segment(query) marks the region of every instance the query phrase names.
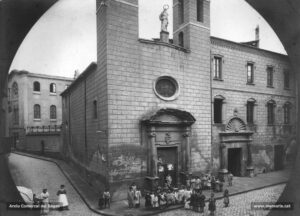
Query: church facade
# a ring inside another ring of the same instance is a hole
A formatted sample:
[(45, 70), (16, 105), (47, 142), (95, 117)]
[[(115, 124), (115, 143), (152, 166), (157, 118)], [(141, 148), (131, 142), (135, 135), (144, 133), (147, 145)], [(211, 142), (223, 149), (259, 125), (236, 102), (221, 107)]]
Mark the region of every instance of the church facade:
[(87, 181), (97, 189), (107, 187), (111, 190), (114, 199), (125, 199), (128, 186), (134, 182), (145, 188), (150, 188), (162, 183), (166, 175), (170, 174), (175, 185), (183, 183), (188, 176), (211, 172), (224, 177), (230, 172), (237, 176), (252, 176), (257, 173), (270, 171), (283, 168), (285, 152), (295, 133), (295, 92), (294, 74), (290, 67), (287, 56), (258, 48), (255, 40), (255, 46), (233, 42), (210, 36), (210, 0), (173, 0), (173, 40), (168, 39), (168, 32), (162, 27), (160, 40), (147, 40), (138, 38), (138, 0), (113, 0), (111, 1), (97, 1), (97, 63), (93, 62), (62, 94), (63, 130), (63, 152), (66, 158), (77, 166)]

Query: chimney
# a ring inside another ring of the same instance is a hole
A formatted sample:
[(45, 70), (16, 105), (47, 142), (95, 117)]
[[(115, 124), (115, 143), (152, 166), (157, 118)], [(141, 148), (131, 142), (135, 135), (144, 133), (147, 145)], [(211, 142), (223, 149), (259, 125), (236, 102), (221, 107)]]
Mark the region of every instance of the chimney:
[(260, 41), (259, 32), (259, 25), (257, 25), (257, 27), (255, 29), (255, 39), (257, 42), (257, 47), (259, 47), (259, 39)]
[(76, 71), (75, 69), (74, 76), (74, 80), (78, 78), (77, 77), (81, 74), (80, 73), (78, 69)]

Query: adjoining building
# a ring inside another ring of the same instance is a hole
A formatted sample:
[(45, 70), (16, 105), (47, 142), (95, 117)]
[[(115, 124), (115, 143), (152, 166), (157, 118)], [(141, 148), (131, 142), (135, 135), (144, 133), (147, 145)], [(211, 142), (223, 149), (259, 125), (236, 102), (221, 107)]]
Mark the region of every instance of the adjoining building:
[(52, 153), (59, 153), (61, 150), (61, 137), (60, 135), (62, 119), (62, 115), (61, 98), (60, 93), (66, 89), (71, 83), (73, 79), (62, 77), (31, 73), (24, 71), (19, 71), (13, 70), (8, 77), (8, 111), (7, 120), (9, 131), (9, 136), (13, 138), (13, 147), (18, 150), (19, 150), (43, 153), (47, 152)]
[(96, 188), (109, 187), (115, 200), (125, 198), (128, 185), (134, 182), (146, 188), (151, 188), (162, 183), (167, 174), (171, 175), (174, 183), (178, 185), (184, 182), (190, 174), (199, 175), (210, 171), (224, 177), (230, 172), (237, 176), (252, 176), (256, 173), (270, 171), (283, 168), (285, 160), (285, 153), (296, 134), (295, 125), (296, 106), (295, 101), (295, 74), (291, 69), (287, 56), (257, 48), (260, 42), (238, 43), (210, 36), (210, 0), (173, 0), (173, 40), (168, 39), (168, 32), (162, 31), (160, 40), (147, 40), (138, 38), (138, 0), (113, 0), (108, 2), (104, 1), (97, 1), (97, 63), (93, 63), (62, 93), (63, 101), (63, 155), (79, 167), (87, 181)]

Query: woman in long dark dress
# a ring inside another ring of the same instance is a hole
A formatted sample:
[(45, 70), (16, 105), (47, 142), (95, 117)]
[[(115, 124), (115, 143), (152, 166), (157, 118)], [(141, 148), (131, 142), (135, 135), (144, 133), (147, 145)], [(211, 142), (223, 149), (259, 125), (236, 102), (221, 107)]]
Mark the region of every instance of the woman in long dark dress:
[(213, 216), (216, 209), (216, 201), (214, 197), (214, 193), (212, 191), (211, 196), (209, 200), (209, 207), (210, 215), (212, 215)]
[(132, 186), (130, 186), (128, 192), (127, 191), (127, 196), (128, 204), (129, 208), (133, 208), (133, 206), (134, 202), (133, 204), (134, 198), (134, 192)]
[(145, 196), (145, 205), (146, 209), (149, 209), (151, 206), (151, 197), (149, 192), (147, 192)]
[(98, 205), (99, 209), (104, 209), (104, 202), (103, 193), (101, 190), (100, 193), (98, 194), (100, 194), (98, 202)]
[(225, 189), (224, 194), (224, 201), (223, 201), (224, 203), (224, 207), (228, 207), (229, 205), (229, 193), (228, 189)]
[(205, 197), (206, 199), (205, 195), (201, 192), (203, 191), (201, 189), (199, 193), (200, 195), (199, 200), (200, 204), (199, 202), (200, 206), (200, 213), (203, 213), (204, 212), (205, 202)]

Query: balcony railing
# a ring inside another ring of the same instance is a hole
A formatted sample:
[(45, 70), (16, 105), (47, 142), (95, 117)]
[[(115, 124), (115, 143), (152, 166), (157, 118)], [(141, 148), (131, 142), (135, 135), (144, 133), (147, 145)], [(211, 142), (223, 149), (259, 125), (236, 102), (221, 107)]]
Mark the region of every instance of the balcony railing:
[(60, 125), (47, 125), (45, 126), (30, 126), (26, 128), (26, 134), (51, 134), (55, 133), (56, 134), (61, 132), (61, 130), (62, 126)]

